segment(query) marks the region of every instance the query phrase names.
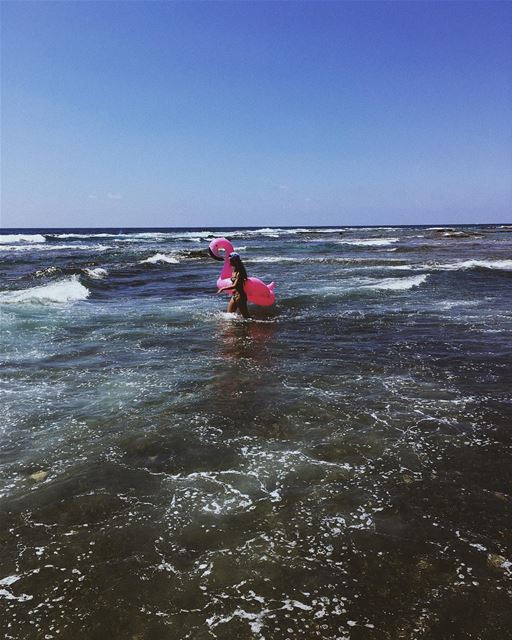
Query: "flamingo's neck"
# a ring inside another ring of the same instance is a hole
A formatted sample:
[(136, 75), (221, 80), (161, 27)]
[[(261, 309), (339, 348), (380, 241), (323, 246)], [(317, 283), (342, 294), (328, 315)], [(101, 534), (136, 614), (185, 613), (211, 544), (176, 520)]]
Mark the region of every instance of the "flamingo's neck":
[(221, 279), (226, 279), (231, 277), (232, 275), (232, 267), (229, 261), (229, 256), (227, 255), (225, 260), (221, 274)]

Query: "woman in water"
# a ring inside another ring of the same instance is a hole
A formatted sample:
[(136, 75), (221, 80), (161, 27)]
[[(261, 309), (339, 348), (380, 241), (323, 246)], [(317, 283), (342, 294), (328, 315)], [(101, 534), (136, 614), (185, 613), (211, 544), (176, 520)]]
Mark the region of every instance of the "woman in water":
[(229, 261), (232, 268), (232, 278), (231, 276), (232, 285), (219, 289), (217, 293), (220, 293), (226, 290), (232, 290), (233, 292), (227, 308), (227, 312), (233, 313), (237, 311), (245, 318), (250, 318), (247, 306), (247, 296), (244, 290), (244, 285), (248, 276), (239, 254), (234, 252), (229, 255)]

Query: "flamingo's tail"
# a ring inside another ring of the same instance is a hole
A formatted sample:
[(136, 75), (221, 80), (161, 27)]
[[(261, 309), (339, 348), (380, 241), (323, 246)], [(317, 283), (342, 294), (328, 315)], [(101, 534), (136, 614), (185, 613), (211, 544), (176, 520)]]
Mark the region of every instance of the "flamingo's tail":
[(276, 283), (272, 282), (271, 283), (267, 285), (267, 287), (272, 293), (274, 292), (275, 284)]

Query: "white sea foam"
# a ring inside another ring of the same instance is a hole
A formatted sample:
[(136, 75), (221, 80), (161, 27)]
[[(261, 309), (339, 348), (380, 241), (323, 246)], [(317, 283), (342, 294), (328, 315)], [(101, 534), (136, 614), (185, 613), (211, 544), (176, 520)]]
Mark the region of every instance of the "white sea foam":
[(317, 233), (338, 233), (340, 229), (299, 228), (290, 229), (266, 227), (267, 228), (251, 229), (241, 229), (232, 231), (216, 232), (215, 236), (220, 236), (224, 235), (229, 238), (253, 236), (261, 236), (265, 237), (278, 238), (282, 236), (310, 233), (310, 234)]
[(2, 234), (0, 237), (0, 244), (5, 244), (21, 242), (30, 243), (41, 243), (46, 241), (46, 239), (43, 235), (39, 234)]
[(390, 290), (395, 291), (412, 289), (421, 285), (427, 280), (428, 274), (421, 275), (404, 278), (389, 278), (377, 281), (370, 284), (363, 285), (363, 288), (382, 290)]
[(60, 239), (69, 239), (76, 238), (81, 239), (94, 238), (98, 238), (105, 237), (112, 238), (117, 236), (117, 234), (103, 233), (88, 234), (70, 233), (66, 233), (62, 234), (53, 234), (52, 237)]
[(115, 248), (110, 246), (95, 244), (97, 245), (73, 244), (21, 244), (19, 245), (0, 245), (0, 251), (49, 251), (74, 250), (103, 251)]
[(250, 263), (281, 263), (285, 262), (292, 263), (301, 263), (307, 261), (313, 261), (304, 257), (304, 259), (288, 257), (276, 256), (262, 256), (260, 257), (256, 257), (244, 259), (245, 262)]
[(71, 277), (41, 286), (13, 291), (6, 291), (0, 292), (0, 303), (12, 304), (19, 303), (63, 303), (81, 300), (85, 300), (91, 293), (85, 286), (81, 284), (77, 276)]
[(108, 274), (107, 270), (102, 268), (85, 268), (85, 273), (90, 277), (94, 279), (101, 279), (107, 276)]
[(162, 232), (144, 232), (138, 233), (116, 234), (111, 237), (115, 237), (118, 241), (146, 241), (183, 240), (187, 240), (199, 242), (203, 239), (211, 238), (215, 235), (212, 231), (206, 230), (198, 231), (188, 231), (178, 232), (174, 231)]
[(473, 301), (457, 300), (446, 300), (436, 304), (437, 308), (444, 310), (449, 310), (453, 308), (460, 307), (469, 307), (478, 306), (479, 302), (478, 300)]
[(326, 256), (317, 256), (305, 255), (300, 257), (278, 256), (260, 256), (244, 258), (244, 262), (249, 263), (281, 263), (310, 264), (314, 263), (323, 264), (342, 264), (354, 270), (361, 269), (387, 269), (410, 270), (423, 270), (431, 268), (427, 265), (416, 265), (404, 264), (406, 265), (386, 264), (384, 262), (391, 262), (402, 261), (395, 259), (383, 259), (379, 261), (385, 264), (365, 264), (367, 262), (371, 262), (375, 260), (374, 258), (354, 258)]
[(503, 270), (507, 271), (512, 270), (512, 260), (508, 259), (503, 259), (499, 260), (468, 260), (454, 263), (438, 264), (434, 268), (446, 270), (462, 270), (476, 268), (481, 268)]
[(140, 262), (141, 264), (144, 263), (156, 264), (161, 262), (166, 263), (178, 264), (180, 261), (176, 257), (163, 254), (157, 252), (156, 254), (141, 261)]
[[(197, 231), (177, 232), (173, 232), (169, 234), (174, 238), (179, 239), (186, 239), (199, 240), (203, 238), (207, 238), (212, 237), (216, 235), (211, 231), (207, 230)], [(217, 234), (218, 235), (222, 234)]]
[(21, 594), (20, 596), (16, 596), (14, 595), (10, 592), (5, 589), (0, 589), (0, 598), (3, 598), (7, 600), (16, 600), (20, 602), (24, 602), (32, 599), (33, 597), (32, 595), (26, 594)]
[(402, 270), (423, 270), (428, 268), (424, 266), (418, 265), (404, 264), (406, 265), (379, 265), (362, 267), (365, 269)]
[(177, 232), (173, 231), (161, 232), (115, 233), (91, 233), (87, 234), (75, 233), (69, 233), (55, 234), (51, 237), (59, 239), (86, 239), (107, 238), (125, 242), (134, 241), (152, 240), (179, 239), (188, 239), (197, 240), (214, 235), (212, 231), (205, 230), (201, 231), (191, 231)]
[[(308, 228), (279, 229), (278, 228), (271, 230), (275, 233), (282, 235), (312, 234), (327, 234), (338, 233), (342, 232), (342, 228), (313, 228), (308, 227)], [(263, 230), (258, 230), (268, 233), (268, 228)]]
[(390, 245), (399, 241), (399, 238), (370, 238), (366, 239), (362, 238), (346, 239), (341, 239), (336, 242), (340, 244), (345, 244), (357, 246), (385, 246)]
[[(396, 230), (396, 227), (392, 227), (386, 226), (382, 227), (376, 226), (372, 226), (370, 227), (358, 227), (357, 230), (360, 231), (373, 231), (373, 232), (381, 230)], [(351, 227), (347, 227), (346, 229), (351, 229)]]

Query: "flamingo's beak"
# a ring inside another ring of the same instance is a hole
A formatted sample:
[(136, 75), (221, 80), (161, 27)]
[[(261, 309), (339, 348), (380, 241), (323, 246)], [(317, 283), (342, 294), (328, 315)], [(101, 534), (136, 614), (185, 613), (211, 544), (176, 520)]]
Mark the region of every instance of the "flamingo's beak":
[(224, 258), (221, 257), (216, 255), (209, 247), (208, 249), (209, 255), (214, 259), (218, 261), (224, 261)]

